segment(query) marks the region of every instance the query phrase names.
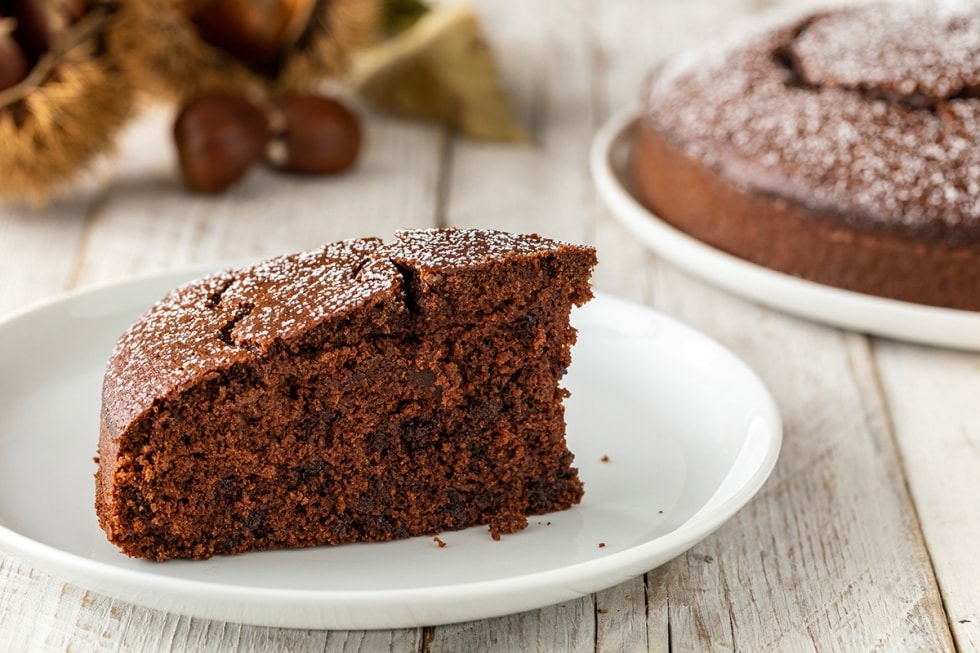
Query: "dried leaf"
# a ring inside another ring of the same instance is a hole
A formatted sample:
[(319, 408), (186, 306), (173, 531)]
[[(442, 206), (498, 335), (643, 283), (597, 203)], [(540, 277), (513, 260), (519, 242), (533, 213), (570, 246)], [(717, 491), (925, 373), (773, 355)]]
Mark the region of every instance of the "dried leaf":
[(389, 37), (402, 33), (411, 27), (429, 11), (429, 6), (420, 0), (385, 0), (382, 15), (382, 30)]
[(435, 120), (454, 126), (467, 136), (491, 140), (528, 140), (527, 134), (514, 118), (510, 102), (489, 48), (481, 32), (479, 20), (465, 4), (432, 9), (401, 34), (358, 54), (355, 58), (350, 83), (361, 96), (380, 107), (404, 116)]

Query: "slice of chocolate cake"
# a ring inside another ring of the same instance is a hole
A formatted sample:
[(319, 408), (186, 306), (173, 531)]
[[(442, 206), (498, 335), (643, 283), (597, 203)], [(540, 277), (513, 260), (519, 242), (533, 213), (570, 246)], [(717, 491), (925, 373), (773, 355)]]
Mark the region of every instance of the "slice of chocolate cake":
[(333, 244), (315, 251), (272, 259), (247, 270), (220, 273), (177, 289), (154, 306), (121, 337), (109, 361), (104, 383), (96, 503), (100, 523), (111, 541), (130, 556), (156, 559), (197, 558), (267, 549), (388, 540), (486, 524), (495, 538), (526, 526), (526, 516), (569, 508), (581, 500), (583, 489), (565, 442), (561, 379), (568, 366), (575, 332), (569, 323), (569, 310), (591, 298), (589, 279), (595, 260), (595, 250), (527, 235), (477, 230), (429, 230), (399, 232), (392, 244), (366, 238)]

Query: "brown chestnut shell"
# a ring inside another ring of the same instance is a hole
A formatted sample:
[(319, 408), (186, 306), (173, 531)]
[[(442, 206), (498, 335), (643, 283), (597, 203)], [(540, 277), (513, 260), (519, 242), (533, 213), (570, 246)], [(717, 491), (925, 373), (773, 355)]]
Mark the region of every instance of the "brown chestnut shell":
[(77, 43), (66, 52), (59, 54), (55, 64), (51, 56), (45, 54), (23, 81), (0, 92), (0, 197), (8, 201), (41, 204), (72, 189), (100, 156), (113, 152), (116, 135), (135, 113), (136, 85), (128, 70), (121, 62), (126, 56), (108, 43), (105, 36), (117, 17), (115, 2), (103, 0), (93, 3), (87, 15), (69, 29), (80, 35)]
[(273, 165), (285, 171), (304, 174), (333, 174), (347, 169), (355, 163), (361, 148), (362, 132), (358, 118), (346, 105), (334, 99), (315, 95), (291, 95), (276, 100), (274, 111), (278, 120), (283, 126), (282, 132), (275, 137), (275, 144), (279, 146), (278, 155), (270, 160)]
[(186, 185), (193, 190), (204, 193), (217, 193), (225, 190), (239, 181), (262, 157), (269, 139), (269, 124), (266, 112), (242, 96), (221, 92), (215, 92), (198, 97), (185, 105), (176, 118), (173, 131), (181, 172)]
[(269, 97), (316, 88), (324, 79), (338, 76), (346, 70), (350, 56), (356, 50), (371, 44), (379, 38), (381, 0), (316, 0), (307, 25), (294, 44), (273, 60), (257, 65), (205, 40), (201, 29), (188, 14), (187, 0), (119, 0), (121, 7), (120, 25), (111, 35), (118, 47), (129, 53), (127, 65), (143, 77), (149, 89), (155, 93), (183, 101), (214, 90), (240, 92)]

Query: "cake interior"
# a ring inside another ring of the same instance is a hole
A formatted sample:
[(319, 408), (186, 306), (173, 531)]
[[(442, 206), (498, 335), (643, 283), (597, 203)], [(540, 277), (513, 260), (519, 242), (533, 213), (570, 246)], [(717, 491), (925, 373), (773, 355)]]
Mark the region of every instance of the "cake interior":
[[(121, 438), (115, 436), (115, 465), (99, 481), (100, 518), (111, 539), (129, 555), (161, 560), (174, 557), (203, 558), (252, 550), (389, 540), (488, 523), (494, 537), (524, 528), (527, 516), (568, 508), (581, 500), (584, 490), (564, 440), (563, 391), (558, 382), (568, 367), (575, 333), (568, 320), (571, 305), (584, 303), (591, 295), (588, 279), (595, 256), (590, 249), (569, 247), (498, 258), (468, 254), (465, 262), (420, 259), (405, 247), (381, 261), (345, 260), (352, 284), (374, 266), (395, 266), (394, 284), (367, 308), (327, 320), (296, 337), (263, 344), (262, 354), (246, 358), (159, 402)], [(236, 329), (253, 306), (227, 306), (235, 295), (233, 282), (209, 299), (212, 309), (236, 316), (217, 336), (245, 349), (257, 346)]]

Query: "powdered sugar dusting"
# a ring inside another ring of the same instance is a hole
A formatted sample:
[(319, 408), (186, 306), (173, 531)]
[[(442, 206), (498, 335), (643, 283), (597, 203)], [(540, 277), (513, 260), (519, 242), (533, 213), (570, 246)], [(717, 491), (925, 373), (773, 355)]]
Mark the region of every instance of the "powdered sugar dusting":
[(396, 240), (391, 249), (393, 257), (421, 267), (438, 269), (443, 267), (476, 265), (486, 260), (509, 255), (527, 255), (545, 251), (554, 251), (564, 244), (532, 234), (528, 235), (489, 230), (428, 229), (424, 230), (404, 230), (396, 233)]
[(251, 305), (256, 307), (236, 323), (231, 333), (236, 346), (262, 349), (264, 343), (276, 338), (287, 339), (328, 317), (344, 313), (362, 304), (374, 295), (391, 290), (401, 279), (395, 269), (375, 270), (373, 274), (359, 274), (365, 263), (382, 245), (382, 240), (372, 238), (338, 242), (313, 251), (276, 258), (257, 265), (225, 294), (223, 301), (232, 305)]
[(652, 79), (646, 94), (646, 116), (657, 128), (683, 143), (690, 153), (719, 168), (735, 182), (760, 192), (786, 198), (866, 229), (902, 233), (957, 245), (980, 240), (980, 3), (970, 0), (933, 4), (916, 3), (872, 6), (783, 21), (780, 26), (760, 34), (758, 30), (680, 57)]
[(820, 17), (807, 26), (792, 45), (793, 57), (805, 82), (809, 85), (875, 91), (885, 97), (927, 106), (980, 88), (980, 5), (947, 2), (921, 6), (905, 4), (886, 5), (873, 11), (844, 11)]
[[(552, 251), (563, 245), (547, 239), (486, 230), (424, 230), (399, 232), (395, 243), (387, 244), (376, 238), (342, 241), (312, 251), (273, 258), (248, 269), (223, 271), (172, 291), (141, 317), (118, 341), (108, 364), (103, 387), (103, 418), (121, 428), (152, 407), (156, 401), (234, 365), (253, 362), (275, 344), (300, 336), (316, 325), (327, 324), (373, 302), (389, 302), (395, 311), (407, 310), (401, 290), (402, 274), (392, 260), (396, 256), (423, 270), (477, 264), (490, 259)], [(378, 325), (378, 333), (384, 333), (388, 325)]]
[(331, 315), (351, 310), (373, 295), (390, 289), (401, 279), (393, 268), (385, 278), (378, 274), (355, 277), (356, 268), (382, 243), (377, 238), (335, 243), (313, 251), (270, 259), (247, 270), (224, 271), (172, 291), (140, 318), (118, 341), (109, 362), (103, 386), (103, 412), (114, 415), (114, 423), (124, 424), (151, 407), (156, 398), (181, 389), (206, 375), (255, 358), (264, 344), (275, 338), (286, 339)]

